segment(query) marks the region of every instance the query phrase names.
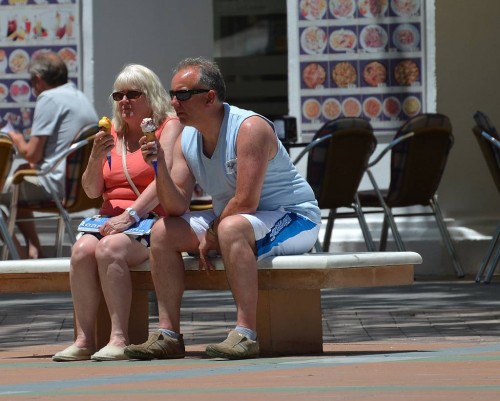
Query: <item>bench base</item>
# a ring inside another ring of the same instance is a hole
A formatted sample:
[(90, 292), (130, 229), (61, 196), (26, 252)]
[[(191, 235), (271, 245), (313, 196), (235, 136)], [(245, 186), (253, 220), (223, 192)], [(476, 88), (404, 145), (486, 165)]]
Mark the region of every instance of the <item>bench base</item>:
[[(322, 329), (321, 296), (320, 290), (259, 290), (257, 318), (257, 329), (261, 355), (290, 355), (322, 353)], [(133, 294), (130, 316), (129, 337), (131, 344), (141, 344), (147, 340), (149, 333), (149, 299), (147, 291), (135, 290)], [(109, 313), (105, 301), (101, 298), (96, 327), (96, 344), (98, 349), (104, 347), (109, 341), (111, 326)]]
[(322, 328), (321, 295), (320, 290), (259, 290), (257, 330), (259, 337), (260, 350), (262, 355), (289, 355), (321, 353), (323, 349)]

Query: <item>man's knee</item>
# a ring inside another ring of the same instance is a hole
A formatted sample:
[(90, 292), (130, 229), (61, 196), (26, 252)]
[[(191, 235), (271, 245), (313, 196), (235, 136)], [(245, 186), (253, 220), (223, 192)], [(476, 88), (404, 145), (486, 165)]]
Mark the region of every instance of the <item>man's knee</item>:
[(225, 241), (234, 242), (239, 239), (244, 240), (250, 243), (255, 242), (255, 236), (252, 225), (247, 219), (242, 216), (238, 215), (230, 216), (223, 219), (219, 224), (217, 228), (217, 232), (220, 243)]
[(181, 218), (177, 217), (170, 218), (166, 217), (161, 219), (154, 224), (151, 233), (151, 245), (150, 245), (152, 253), (160, 253), (167, 250), (173, 250), (181, 252), (192, 250), (193, 246), (196, 248), (198, 241), (187, 222)]

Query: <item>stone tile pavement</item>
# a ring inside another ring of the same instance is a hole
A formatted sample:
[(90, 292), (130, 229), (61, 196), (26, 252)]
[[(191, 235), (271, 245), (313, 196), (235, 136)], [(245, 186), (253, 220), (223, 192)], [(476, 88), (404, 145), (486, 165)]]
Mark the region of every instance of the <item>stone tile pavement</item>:
[[(416, 281), (412, 286), (359, 289), (324, 290), (322, 294), (323, 330), (325, 343), (342, 343), (376, 341), (433, 341), (438, 338), (450, 341), (460, 341), (471, 339), (483, 342), (500, 340), (500, 283), (478, 284), (471, 281)], [(30, 345), (71, 342), (73, 334), (73, 323), (72, 304), (70, 294), (0, 294), (0, 348), (17, 347), (24, 344)], [(221, 340), (233, 326), (235, 319), (235, 309), (230, 292), (224, 291), (187, 291), (183, 300), (182, 315), (182, 327), (186, 344), (203, 344)], [(157, 322), (154, 304), (151, 303), (150, 329), (155, 330)]]

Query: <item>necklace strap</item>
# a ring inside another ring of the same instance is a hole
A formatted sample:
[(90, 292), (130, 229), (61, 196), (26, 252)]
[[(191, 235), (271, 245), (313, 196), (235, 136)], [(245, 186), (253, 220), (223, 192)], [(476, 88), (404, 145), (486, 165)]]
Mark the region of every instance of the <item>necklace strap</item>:
[(126, 163), (126, 156), (127, 156), (125, 140), (123, 136), (122, 136), (121, 140), (122, 154), (122, 164), (124, 172), (125, 175), (130, 185), (137, 197), (141, 196), (140, 195), (140, 192), (138, 190), (136, 186), (133, 182), (128, 172), (127, 166)]

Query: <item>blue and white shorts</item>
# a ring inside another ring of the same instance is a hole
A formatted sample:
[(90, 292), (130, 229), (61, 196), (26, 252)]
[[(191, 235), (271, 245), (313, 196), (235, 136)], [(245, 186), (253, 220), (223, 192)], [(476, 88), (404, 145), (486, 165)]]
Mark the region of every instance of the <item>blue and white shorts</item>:
[[(256, 240), (257, 260), (270, 256), (301, 254), (310, 251), (313, 247), (317, 239), (320, 229), (320, 225), (304, 217), (293, 212), (281, 211), (258, 211), (253, 214), (240, 214), (244, 217), (251, 223), (254, 231)], [(181, 216), (191, 227), (200, 240), (204, 237), (205, 233), (208, 229), (210, 222), (217, 217), (212, 210), (189, 212)]]

